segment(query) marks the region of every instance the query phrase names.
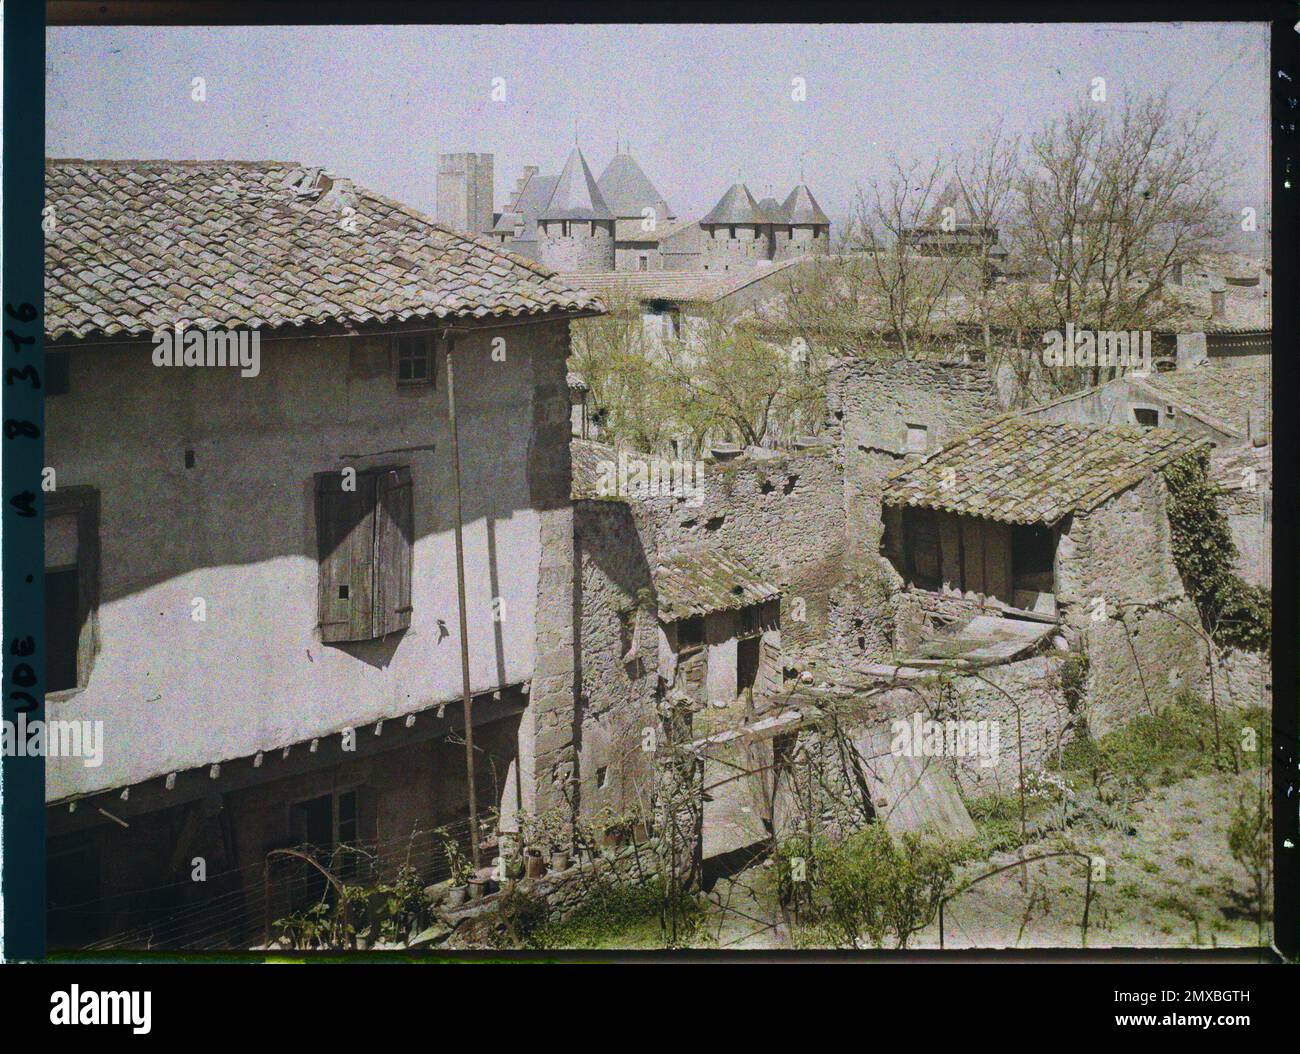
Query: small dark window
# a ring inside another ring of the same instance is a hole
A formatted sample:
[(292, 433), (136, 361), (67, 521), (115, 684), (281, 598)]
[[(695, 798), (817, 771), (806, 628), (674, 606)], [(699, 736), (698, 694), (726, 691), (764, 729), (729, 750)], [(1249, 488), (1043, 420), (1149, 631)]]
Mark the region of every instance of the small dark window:
[(70, 388), (69, 366), (70, 356), (67, 352), (47, 352), (45, 358), (45, 394), (52, 397), (69, 393)]
[(1143, 427), (1158, 427), (1160, 422), (1159, 419), (1159, 413), (1158, 409), (1136, 408), (1133, 411), (1136, 422)]
[(700, 646), (704, 641), (704, 620), (702, 616), (697, 616), (681, 620), (678, 624), (678, 649)]
[(426, 336), (408, 336), (397, 338), (397, 384), (402, 385), (416, 385), (434, 383), (434, 374), (430, 339)]

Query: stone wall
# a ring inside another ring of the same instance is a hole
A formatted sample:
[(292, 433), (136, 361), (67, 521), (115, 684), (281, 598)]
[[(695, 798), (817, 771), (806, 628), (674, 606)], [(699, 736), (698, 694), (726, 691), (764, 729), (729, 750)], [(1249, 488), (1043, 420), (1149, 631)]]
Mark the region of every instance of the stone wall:
[[(540, 517), (540, 559), (537, 580), (535, 661), (530, 703), (521, 725), (520, 766), (525, 775), (520, 802), (526, 811), (539, 813), (563, 800), (565, 786), (576, 770), (574, 706), (575, 651), (574, 516), (570, 499), (569, 400), (566, 365), (563, 357), (547, 361), (546, 369), (534, 372), (534, 441), (529, 450), (529, 471), (536, 502), (545, 508)], [(568, 325), (562, 334), (567, 348)]]
[(879, 552), (882, 538), (881, 493), (884, 481), (891, 473), (919, 460), (920, 454), (908, 451), (909, 426), (925, 428), (925, 453), (934, 452), (950, 439), (999, 412), (995, 389), (985, 364), (926, 360), (853, 358), (837, 360), (830, 369), (827, 397), (830, 433), (843, 449), (849, 538), (856, 553), (873, 555)]
[(561, 234), (560, 220), (538, 225), (538, 251), (540, 262), (545, 266), (560, 272), (600, 272), (613, 271), (615, 267), (615, 249), (611, 221), (568, 220), (571, 233), (566, 236)]
[(827, 633), (831, 591), (853, 573), (847, 557), (842, 475), (836, 451), (826, 446), (767, 457), (742, 456), (733, 461), (709, 464), (705, 469), (703, 500), (666, 497), (649, 499), (646, 504), (653, 518), (658, 547), (664, 554), (700, 544), (722, 544), (764, 578), (782, 587), (781, 630), (784, 649), (797, 650), (819, 643)]
[(1057, 549), (1055, 572), (1058, 606), (1065, 621), (1079, 627), (1094, 621), (1099, 600), (1105, 599), (1108, 614), (1120, 604), (1163, 604), (1186, 596), (1174, 562), (1168, 513), (1169, 493), (1163, 478), (1153, 473), (1136, 485), (1112, 497), (1093, 510), (1072, 515), (1063, 525)]
[(581, 625), (580, 646), (575, 657), (576, 728), (580, 779), (577, 792), (580, 815), (588, 819), (606, 809), (624, 813), (637, 801), (648, 802), (650, 755), (642, 749), (642, 731), (657, 724), (655, 709), (659, 638), (654, 609), (650, 601), (654, 544), (644, 510), (633, 504), (615, 500), (582, 500), (575, 502), (575, 563), (579, 570), (579, 587), (574, 600), (575, 625)]
[(1097, 737), (1142, 714), (1154, 714), (1172, 702), (1183, 687), (1208, 698), (1208, 646), (1199, 632), (1199, 616), (1190, 600), (1185, 597), (1167, 604), (1125, 609), (1122, 616), (1087, 624), (1083, 631), (1081, 647), (1089, 660), (1087, 719), (1092, 734)]

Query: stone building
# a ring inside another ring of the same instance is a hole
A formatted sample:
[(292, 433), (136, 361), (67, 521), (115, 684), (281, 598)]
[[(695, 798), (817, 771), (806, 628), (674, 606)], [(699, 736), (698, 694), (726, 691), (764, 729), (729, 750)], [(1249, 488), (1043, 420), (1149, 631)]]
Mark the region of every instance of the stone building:
[(538, 258), (543, 265), (558, 271), (576, 272), (591, 271), (596, 272), (613, 271), (615, 266), (615, 216), (605, 201), (580, 150), (575, 146), (568, 158), (549, 201), (537, 216)]
[(1169, 700), (1180, 687), (1198, 687), (1204, 683), (1208, 651), (1196, 612), (1174, 562), (1169, 512), (1171, 498), (1161, 470), (1209, 444), (1176, 431), (1066, 424), (1005, 415), (983, 423), (888, 480), (883, 491), (885, 533), (881, 549), (905, 586), (898, 615), (900, 640), (918, 639), (925, 624), (956, 622), (983, 614), (1057, 623), (1090, 660), (1097, 729)]
[(684, 548), (659, 559), (654, 570), (655, 600), (661, 635), (659, 674), (669, 689), (683, 692), (701, 708), (712, 705), (726, 708), (737, 703), (752, 708), (756, 699), (776, 697), (783, 684), (780, 632), (780, 587), (765, 581), (734, 554), (717, 544)]
[(920, 360), (896, 357), (854, 358), (833, 361), (828, 371), (828, 407), (829, 433), (842, 450), (849, 525), (849, 545), (861, 556), (874, 556), (880, 549), (882, 524), (881, 495), (888, 476), (911, 461), (935, 452), (955, 436), (998, 414), (1000, 409), (988, 368), (984, 363), (942, 359)]
[(494, 228), (494, 159), (491, 153), (445, 153), (438, 155), (436, 185), (436, 216), (438, 223), (453, 230), (475, 234), (486, 234)]
[[(327, 857), (346, 846), (371, 848), (386, 869), (409, 857), (427, 874), (440, 865), (432, 825), (455, 824), (468, 847), (453, 476), (446, 367), (454, 355), (464, 527), (468, 639), (479, 809), (539, 806), (560, 797), (573, 747), (555, 731), (572, 727), (573, 514), (569, 499), (568, 323), (601, 310), (600, 302), (559, 279), (328, 172), (287, 162), (48, 162), (47, 200), (61, 221), (46, 243), (47, 352), (63, 383), (47, 397), (47, 459), (58, 483), (46, 497), (48, 622), (47, 717), (103, 722), (104, 763), (92, 768), (76, 757), (47, 758), (51, 946), (78, 946), (118, 934), (159, 946), (248, 946), (247, 925), (293, 906), (283, 883), (262, 884), (268, 851), (309, 842)], [(186, 335), (174, 366), (159, 351), (176, 332)], [(215, 931), (200, 928), (209, 902), (220, 903)], [(244, 334), (242, 361), (219, 336)], [(182, 908), (194, 925), (162, 924)], [(210, 881), (190, 880), (200, 858)]]
[(1271, 362), (1240, 359), (1228, 360), (1214, 358), (1194, 367), (1156, 372), (1148, 375), (1126, 374), (1097, 387), (1069, 395), (1024, 413), (1036, 419), (1099, 424), (1129, 424), (1153, 428), (1166, 428), (1208, 439), (1213, 445), (1209, 469), (1220, 490), (1239, 555), (1237, 570), (1249, 583), (1264, 585), (1270, 583), (1272, 487), (1271, 404)]
[[(830, 252), (830, 222), (809, 189), (801, 181), (780, 204), (768, 197), (760, 207), (746, 186), (739, 183), (730, 188), (702, 220), (681, 220), (627, 149), (617, 152), (598, 180), (593, 180), (576, 147), (560, 176), (542, 176), (537, 166), (526, 166), (504, 208), (490, 228), (491, 236), (502, 246), (527, 257), (542, 260), (543, 234), (555, 237), (556, 227), (542, 220), (549, 209), (553, 220), (576, 223), (565, 237), (574, 240), (562, 250), (552, 243), (547, 264), (559, 270), (591, 272), (648, 272), (671, 271), (735, 273), (794, 258)], [(605, 220), (612, 232), (612, 246), (605, 245)], [(599, 228), (584, 225), (593, 218), (600, 220)]]
[(688, 341), (708, 319), (732, 320), (766, 310), (783, 301), (807, 261), (800, 257), (773, 264), (765, 268), (744, 270), (728, 274), (708, 271), (676, 271), (571, 273), (568, 280), (603, 298), (612, 310), (633, 310), (640, 316), (642, 337), (651, 345), (670, 339)]
[(597, 182), (598, 188), (615, 216), (615, 271), (657, 271), (662, 269), (659, 247), (660, 238), (676, 223), (676, 215), (630, 153), (626, 151), (616, 153)]

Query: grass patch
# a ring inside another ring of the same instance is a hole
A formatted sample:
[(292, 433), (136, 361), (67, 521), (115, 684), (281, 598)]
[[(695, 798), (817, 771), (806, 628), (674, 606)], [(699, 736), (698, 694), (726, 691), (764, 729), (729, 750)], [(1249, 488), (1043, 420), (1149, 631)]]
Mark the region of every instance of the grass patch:
[[(665, 927), (664, 887), (658, 879), (639, 885), (602, 885), (593, 892), (591, 900), (562, 922), (543, 925), (528, 934), (527, 945), (536, 948), (565, 949), (660, 949), (671, 946), (669, 931)], [(704, 941), (705, 908), (700, 898), (690, 894), (679, 894), (677, 906), (677, 946), (696, 945)]]
[(1209, 702), (1186, 690), (1155, 716), (1143, 715), (1095, 740), (1086, 735), (1078, 736), (1065, 746), (1059, 765), (1061, 772), (1090, 779), (1096, 785), (1103, 774), (1129, 780), (1142, 787), (1167, 786), (1184, 779), (1227, 771), (1234, 772), (1261, 764), (1269, 756), (1271, 721), (1263, 708), (1220, 707), (1217, 718)]

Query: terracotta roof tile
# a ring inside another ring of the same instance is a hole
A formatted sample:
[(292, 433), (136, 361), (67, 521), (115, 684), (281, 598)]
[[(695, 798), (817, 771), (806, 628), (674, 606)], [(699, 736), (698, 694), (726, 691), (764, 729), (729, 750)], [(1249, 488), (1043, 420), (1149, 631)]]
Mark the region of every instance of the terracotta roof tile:
[(899, 471), (887, 481), (883, 494), (884, 504), (924, 507), (1014, 524), (1055, 523), (1072, 512), (1087, 511), (1208, 441), (1171, 429), (1084, 425), (1044, 421), (1008, 415), (992, 419), (949, 443), (919, 465)]
[(775, 599), (781, 592), (779, 587), (765, 581), (737, 557), (722, 546), (702, 546), (683, 550), (659, 561), (653, 573), (659, 618), (667, 622), (718, 611), (733, 610)]
[(408, 321), (412, 319), (514, 317), (543, 313), (604, 310), (597, 299), (541, 266), (505, 251), (487, 239), (451, 232), (418, 212), (343, 179), (290, 162), (50, 160), (46, 165), (46, 203), (53, 207), (57, 228), (46, 237), (46, 330), (49, 338), (147, 334), (182, 323), (200, 327)]

